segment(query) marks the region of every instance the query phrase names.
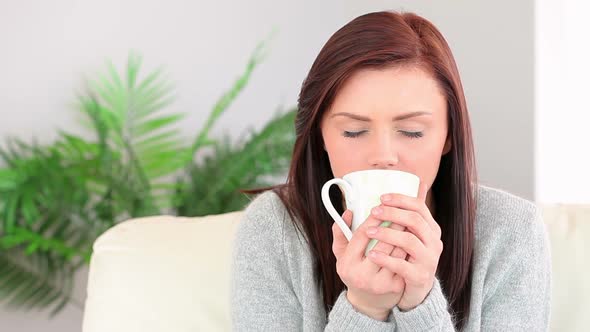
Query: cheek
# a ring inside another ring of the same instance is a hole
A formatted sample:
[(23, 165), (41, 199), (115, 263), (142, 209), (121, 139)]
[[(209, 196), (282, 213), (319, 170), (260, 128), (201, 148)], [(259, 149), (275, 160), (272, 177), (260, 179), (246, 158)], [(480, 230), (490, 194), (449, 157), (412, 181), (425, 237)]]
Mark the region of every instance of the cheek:
[(412, 149), (405, 151), (403, 163), (409, 171), (417, 175), (423, 180), (431, 184), (434, 180), (438, 172), (442, 151), (442, 145), (440, 145), (438, 141), (424, 141), (419, 145), (415, 145)]
[(363, 169), (364, 161), (361, 150), (351, 154), (351, 144), (347, 140), (347, 139), (336, 133), (334, 134), (328, 132), (324, 134), (324, 140), (332, 171), (335, 177), (341, 177), (344, 175), (353, 171)]
[(327, 146), (329, 158), (333, 174), (337, 177), (340, 177), (356, 169), (356, 165), (360, 163), (359, 154), (351, 153), (350, 146), (340, 141), (338, 141), (328, 147)]

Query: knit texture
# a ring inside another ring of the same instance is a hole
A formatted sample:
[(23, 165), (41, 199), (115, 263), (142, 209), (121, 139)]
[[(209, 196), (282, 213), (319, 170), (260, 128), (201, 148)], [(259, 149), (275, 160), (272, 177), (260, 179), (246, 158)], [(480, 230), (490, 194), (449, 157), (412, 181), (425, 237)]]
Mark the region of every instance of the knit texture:
[[(313, 275), (313, 258), (303, 235), (295, 228), (283, 204), (275, 193), (268, 191), (257, 196), (248, 206), (237, 228), (233, 244), (230, 298), (232, 329), (236, 331), (455, 331), (455, 321), (438, 278), (424, 302), (406, 313), (394, 307), (386, 322), (375, 320), (355, 310), (346, 298), (346, 290), (342, 291), (326, 319), (320, 288)], [(550, 314), (551, 266), (549, 239), (539, 209), (531, 202), (497, 189), (479, 186), (477, 203), (471, 301), (468, 319), (462, 331), (548, 331)]]

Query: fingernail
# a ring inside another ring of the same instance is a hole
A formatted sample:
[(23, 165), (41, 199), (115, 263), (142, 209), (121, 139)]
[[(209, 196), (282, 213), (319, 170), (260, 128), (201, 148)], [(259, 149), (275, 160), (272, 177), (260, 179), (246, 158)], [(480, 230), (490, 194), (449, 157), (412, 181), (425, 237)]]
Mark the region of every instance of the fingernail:
[(375, 215), (378, 215), (382, 213), (382, 209), (380, 207), (376, 207), (372, 209), (372, 213)]
[(373, 250), (368, 254), (372, 257), (377, 257), (379, 256), (379, 252), (375, 250)]
[(369, 227), (367, 231), (368, 234), (372, 235), (376, 234), (378, 229), (376, 228), (378, 227)]
[(382, 201), (389, 201), (391, 200), (391, 196), (389, 195), (384, 195), (381, 197)]

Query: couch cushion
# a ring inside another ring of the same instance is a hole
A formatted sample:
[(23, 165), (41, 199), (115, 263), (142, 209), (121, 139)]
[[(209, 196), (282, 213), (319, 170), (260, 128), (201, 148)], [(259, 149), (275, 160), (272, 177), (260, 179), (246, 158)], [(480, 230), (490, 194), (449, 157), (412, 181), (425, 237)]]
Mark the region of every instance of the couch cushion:
[(167, 216), (152, 217), (130, 220), (116, 225), (96, 239), (90, 267), (83, 327), (83, 332), (182, 331), (230, 331), (229, 302), (229, 285), (231, 250), (231, 239), (242, 212), (235, 212), (226, 214), (196, 218), (186, 218)]
[(552, 331), (586, 331), (590, 325), (590, 284), (588, 280), (590, 273), (590, 206), (584, 205), (548, 205), (543, 208), (543, 217), (549, 233), (552, 251), (552, 294), (551, 317), (550, 322)]

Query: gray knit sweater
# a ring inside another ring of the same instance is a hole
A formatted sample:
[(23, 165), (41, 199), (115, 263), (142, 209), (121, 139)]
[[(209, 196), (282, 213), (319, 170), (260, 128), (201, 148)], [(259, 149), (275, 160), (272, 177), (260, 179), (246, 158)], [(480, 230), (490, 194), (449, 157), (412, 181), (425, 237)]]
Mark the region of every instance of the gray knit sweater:
[[(283, 204), (274, 192), (265, 192), (254, 199), (247, 208), (235, 234), (232, 261), (231, 290), (231, 318), (233, 331), (455, 331), (455, 317), (450, 313), (447, 299), (436, 278), (433, 288), (422, 304), (407, 312), (401, 312), (396, 306), (391, 312), (387, 321), (378, 321), (356, 311), (347, 300), (346, 290), (342, 291), (326, 319), (320, 289), (312, 273), (312, 256), (305, 240), (292, 224)], [(546, 331), (549, 325), (551, 282), (551, 267), (549, 239), (538, 208), (532, 203), (500, 190), (480, 186), (477, 209), (471, 302), (468, 321), (463, 331)]]

